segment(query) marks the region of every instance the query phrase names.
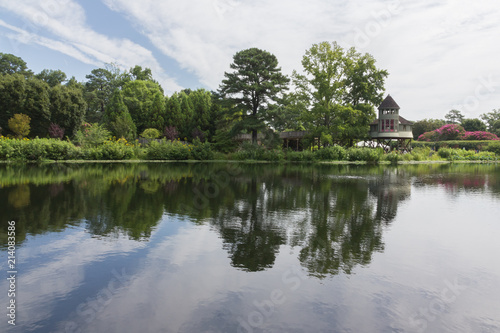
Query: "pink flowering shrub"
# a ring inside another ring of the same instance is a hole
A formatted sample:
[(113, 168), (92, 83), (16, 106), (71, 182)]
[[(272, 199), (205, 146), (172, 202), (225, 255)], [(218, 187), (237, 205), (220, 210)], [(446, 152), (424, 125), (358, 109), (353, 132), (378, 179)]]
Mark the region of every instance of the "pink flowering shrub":
[(418, 137), (418, 141), (425, 141), (430, 142), (435, 141), (439, 141), (438, 138), (438, 133), (435, 131), (429, 131), (431, 132), (426, 132), (422, 134)]
[(465, 131), (463, 127), (459, 125), (455, 124), (447, 124), (438, 129), (434, 130), (438, 133), (438, 141), (442, 141), (453, 140), (461, 139), (465, 133)]
[(426, 142), (457, 140), (500, 140), (496, 135), (491, 133), (482, 131), (470, 132), (466, 132), (462, 126), (455, 124), (447, 124), (436, 130), (424, 133), (418, 137), (418, 141), (428, 141)]
[(489, 132), (480, 131), (477, 131), (473, 132), (465, 132), (464, 137), (463, 135), (463, 140), (500, 140), (497, 135), (494, 134)]
[(447, 124), (438, 129), (434, 130), (435, 131), (426, 132), (419, 136), (418, 141), (441, 141), (454, 140), (461, 139), (465, 132), (464, 128), (462, 126), (454, 124)]

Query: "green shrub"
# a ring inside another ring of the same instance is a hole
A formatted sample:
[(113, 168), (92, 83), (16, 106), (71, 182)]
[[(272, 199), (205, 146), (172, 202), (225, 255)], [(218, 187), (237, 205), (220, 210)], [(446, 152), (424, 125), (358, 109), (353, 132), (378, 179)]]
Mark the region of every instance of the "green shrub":
[(432, 148), (426, 147), (421, 147), (417, 148), (414, 148), (411, 152), (411, 154), (406, 154), (411, 157), (411, 160), (418, 161), (422, 161), (432, 159), (432, 158), (435, 153), (435, 152), (430, 149)]
[(46, 151), (46, 158), (53, 160), (69, 160), (76, 159), (80, 158), (81, 151), (70, 142), (66, 141), (54, 140), (50, 140), (50, 144), (47, 144)]
[(154, 160), (186, 160), (190, 158), (190, 147), (187, 145), (179, 141), (167, 141), (164, 139), (160, 141), (162, 142), (152, 141), (145, 151), (147, 151), (146, 155), (147, 159)]
[(314, 152), (315, 158), (315, 159), (320, 160), (327, 161), (331, 160), (336, 161), (345, 160), (346, 158), (346, 151), (343, 147), (339, 146), (331, 146), (333, 147), (328, 147), (320, 149)]
[(308, 150), (300, 151), (291, 151), (291, 150), (286, 153), (286, 159), (290, 161), (294, 161), (309, 162), (314, 160), (314, 153)]
[(493, 152), (497, 155), (500, 155), (500, 141), (492, 141), (491, 143), (490, 141), (486, 147), (486, 150), (489, 152)]
[(84, 148), (82, 151), (82, 158), (85, 160), (102, 160), (102, 151), (100, 148), (92, 147), (87, 147), (89, 148)]
[(7, 160), (12, 159), (15, 157), (16, 153), (16, 148), (12, 143), (13, 140), (2, 137), (0, 139), (0, 159), (3, 160)]
[(101, 159), (106, 160), (122, 160), (131, 159), (133, 156), (133, 147), (129, 146), (125, 143), (119, 141), (114, 142), (110, 141), (97, 148), (99, 149), (101, 154)]
[(214, 149), (219, 152), (225, 153), (229, 153), (234, 151), (237, 147), (237, 142), (233, 137), (230, 132), (221, 130), (217, 130), (214, 137)]
[(81, 129), (76, 132), (74, 141), (79, 145), (85, 147), (96, 147), (103, 144), (111, 137), (111, 133), (102, 125), (95, 123), (94, 124), (84, 123)]
[(249, 142), (244, 142), (240, 147), (238, 151), (233, 155), (236, 160), (263, 160), (263, 156), (265, 151), (266, 151), (265, 147), (259, 145), (255, 145)]
[(158, 129), (154, 128), (147, 128), (149, 129), (145, 129), (141, 135), (141, 137), (148, 139), (156, 139), (160, 137), (160, 132)]
[(168, 151), (167, 143), (163, 139), (162, 142), (152, 141), (149, 145), (146, 150), (147, 151), (146, 155), (147, 159), (154, 160), (158, 160), (167, 159)]
[(438, 154), (441, 158), (448, 159), (452, 156), (452, 154), (453, 150), (449, 148), (441, 148), (438, 150)]
[(285, 159), (285, 155), (283, 151), (280, 149), (276, 149), (272, 150), (268, 150), (264, 151), (263, 156), (262, 154), (262, 159), (268, 161), (273, 161), (275, 162), (282, 161)]
[(214, 156), (212, 149), (212, 145), (211, 144), (207, 142), (203, 143), (199, 139), (195, 139), (192, 144), (189, 148), (191, 149), (190, 152), (192, 158), (196, 160), (212, 160)]
[(457, 148), (469, 150), (485, 150), (488, 145), (492, 142), (496, 142), (497, 141), (474, 140), (449, 140), (451, 141), (428, 142), (412, 141), (412, 147), (416, 148), (423, 147), (435, 148), (435, 149), (452, 147), (450, 148)]
[(231, 160), (231, 156), (227, 154), (225, 154), (221, 152), (216, 151), (212, 153), (214, 154), (213, 155), (212, 159), (215, 160)]
[(452, 161), (464, 160), (477, 161), (492, 161), (498, 159), (494, 152), (481, 152), (477, 153), (473, 150), (458, 149), (446, 148), (442, 148), (438, 150), (438, 155), (442, 158)]
[(362, 148), (352, 147), (347, 150), (347, 159), (350, 161), (356, 161), (377, 162), (383, 157), (384, 152), (382, 148), (368, 148), (364, 147)]
[(39, 161), (43, 160), (46, 156), (46, 152), (45, 150), (46, 146), (36, 139), (28, 141), (26, 143), (21, 146), (21, 155), (23, 159), (30, 161)]
[(403, 155), (396, 151), (391, 151), (391, 152), (385, 155), (384, 158), (385, 160), (389, 161), (393, 164), (397, 164), (397, 162), (403, 160)]

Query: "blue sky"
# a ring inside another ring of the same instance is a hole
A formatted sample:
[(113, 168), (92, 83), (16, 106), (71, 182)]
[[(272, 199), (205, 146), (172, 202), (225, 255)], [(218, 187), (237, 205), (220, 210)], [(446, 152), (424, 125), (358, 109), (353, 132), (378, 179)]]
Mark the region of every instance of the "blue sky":
[(23, 58), (35, 73), (45, 69), (60, 69), (82, 81), (92, 69), (113, 62), (125, 69), (138, 65), (151, 68), (154, 76), (163, 86), (167, 94), (186, 88), (216, 90), (236, 52), (251, 47), (264, 49), (276, 55), (285, 74), (290, 75), (294, 69), (300, 71), (302, 55), (312, 44), (324, 41), (336, 41), (343, 47), (355, 47), (359, 52), (373, 54), (379, 67), (388, 70), (390, 74), (386, 82), (386, 93), (390, 93), (402, 108), (401, 113), (406, 119), (441, 118), (451, 109), (458, 109), (467, 117), (472, 118), (500, 107), (500, 23), (500, 7), (496, 0), (440, 0), (401, 1), (397, 0), (288, 0), (256, 1), (234, 0), (87, 0), (0, 0), (0, 52), (14, 54)]

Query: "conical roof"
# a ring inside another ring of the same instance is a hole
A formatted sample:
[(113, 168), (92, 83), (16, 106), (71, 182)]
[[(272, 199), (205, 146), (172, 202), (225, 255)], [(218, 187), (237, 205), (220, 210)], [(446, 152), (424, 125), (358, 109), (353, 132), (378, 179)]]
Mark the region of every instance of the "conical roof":
[(379, 109), (400, 109), (399, 105), (395, 102), (393, 98), (389, 95), (383, 100), (384, 101), (380, 104)]

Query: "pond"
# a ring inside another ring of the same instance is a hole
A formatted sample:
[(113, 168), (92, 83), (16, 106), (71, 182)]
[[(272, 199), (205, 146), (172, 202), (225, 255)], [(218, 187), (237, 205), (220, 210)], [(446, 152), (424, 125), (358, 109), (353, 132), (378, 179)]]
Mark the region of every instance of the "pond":
[[(500, 166), (493, 164), (433, 164), (394, 166), (206, 163), (112, 163), (108, 164), (59, 164), (35, 166), (0, 165), (1, 268), (0, 297), (2, 308), (1, 332), (361, 332), (500, 332)], [(8, 221), (14, 221), (16, 235), (15, 296), (7, 296), (13, 280), (8, 280)], [(15, 326), (9, 325), (9, 302), (15, 298)]]

